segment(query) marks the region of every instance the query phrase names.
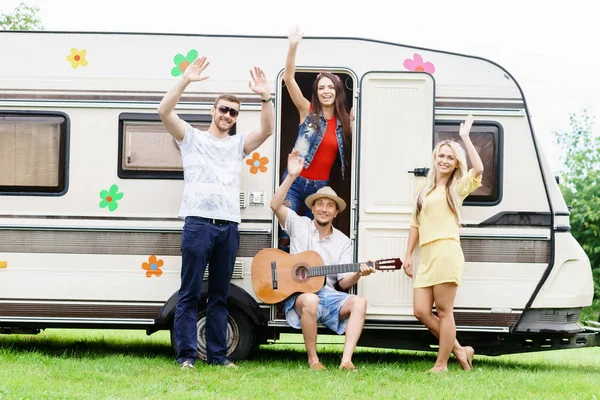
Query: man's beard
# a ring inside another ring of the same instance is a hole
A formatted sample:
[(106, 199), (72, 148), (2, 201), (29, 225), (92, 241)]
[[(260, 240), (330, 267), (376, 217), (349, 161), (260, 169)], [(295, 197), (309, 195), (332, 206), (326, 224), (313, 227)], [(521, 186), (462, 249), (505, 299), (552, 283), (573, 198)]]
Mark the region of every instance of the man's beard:
[(322, 222), (316, 219), (314, 220), (318, 223), (317, 224), (323, 227), (327, 226), (327, 224), (328, 226), (330, 222), (329, 221), (327, 222)]

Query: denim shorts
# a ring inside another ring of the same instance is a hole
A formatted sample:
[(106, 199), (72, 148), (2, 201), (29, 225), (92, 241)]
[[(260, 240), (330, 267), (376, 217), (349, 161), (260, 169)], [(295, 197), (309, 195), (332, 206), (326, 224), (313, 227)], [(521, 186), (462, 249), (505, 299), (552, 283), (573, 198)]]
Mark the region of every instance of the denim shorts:
[[(351, 295), (341, 292), (323, 287), (316, 294), (319, 298), (319, 303), (317, 313), (317, 322), (322, 323), (330, 329), (340, 335), (345, 333), (348, 321), (347, 318), (340, 320), (340, 311), (343, 305)], [(295, 302), (299, 294), (295, 294), (284, 301), (284, 311), (286, 316), (286, 320), (290, 326), (296, 329), (301, 329), (300, 317), (296, 312), (294, 308)]]

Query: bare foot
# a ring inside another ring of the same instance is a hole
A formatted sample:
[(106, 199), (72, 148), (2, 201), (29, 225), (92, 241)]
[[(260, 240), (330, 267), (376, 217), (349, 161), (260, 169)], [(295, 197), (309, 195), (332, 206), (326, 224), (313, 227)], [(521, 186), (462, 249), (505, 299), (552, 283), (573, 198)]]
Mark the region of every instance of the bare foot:
[(347, 371), (358, 372), (357, 368), (355, 366), (352, 362), (353, 361), (349, 361), (341, 363), (339, 368), (342, 370)]
[(472, 346), (466, 346), (462, 348), (464, 349), (464, 355), (460, 358), (458, 360), (460, 365), (462, 369), (468, 371), (473, 369), (472, 364), (475, 352)]
[(466, 346), (462, 347), (460, 351), (454, 353), (456, 358), (460, 365), (463, 370), (472, 370), (472, 362), (474, 355), (474, 349), (470, 346)]
[(323, 371), (328, 369), (320, 362), (318, 361), (314, 363), (309, 365), (311, 370), (314, 371)]

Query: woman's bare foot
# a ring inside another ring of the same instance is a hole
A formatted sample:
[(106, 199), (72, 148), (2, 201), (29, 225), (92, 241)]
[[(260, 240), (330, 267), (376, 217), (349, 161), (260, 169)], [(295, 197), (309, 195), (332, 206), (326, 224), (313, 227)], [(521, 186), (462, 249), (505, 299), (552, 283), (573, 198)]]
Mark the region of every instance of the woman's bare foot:
[(455, 355), (462, 369), (468, 371), (468, 370), (472, 370), (472, 362), (475, 353), (473, 347), (469, 346), (464, 346), (466, 347), (462, 347), (462, 350), (458, 353), (460, 354), (455, 353)]

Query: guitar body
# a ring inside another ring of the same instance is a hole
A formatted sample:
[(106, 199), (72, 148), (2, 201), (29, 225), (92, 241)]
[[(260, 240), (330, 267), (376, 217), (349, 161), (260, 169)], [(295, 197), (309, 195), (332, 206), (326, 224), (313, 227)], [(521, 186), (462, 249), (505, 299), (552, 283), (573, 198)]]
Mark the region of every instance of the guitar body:
[[(315, 293), (324, 286), (326, 276), (319, 276), (307, 277), (308, 270), (305, 268), (323, 265), (323, 260), (317, 252), (310, 250), (292, 255), (277, 249), (267, 248), (258, 252), (254, 257), (251, 267), (251, 274), (254, 293), (261, 301), (267, 304), (273, 304), (278, 303), (295, 293), (300, 292), (304, 293), (309, 292)], [(278, 287), (274, 289), (274, 278)]]

